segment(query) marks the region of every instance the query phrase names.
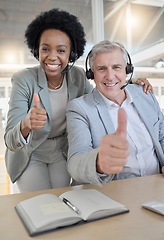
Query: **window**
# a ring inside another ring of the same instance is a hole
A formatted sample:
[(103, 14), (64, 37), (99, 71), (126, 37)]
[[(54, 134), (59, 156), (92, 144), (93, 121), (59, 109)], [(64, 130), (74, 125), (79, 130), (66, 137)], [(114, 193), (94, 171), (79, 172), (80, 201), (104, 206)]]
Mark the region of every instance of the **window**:
[[(5, 98), (5, 87), (0, 87), (0, 98)], [(1, 109), (1, 105), (0, 107)]]
[(164, 87), (161, 87), (161, 107), (163, 114), (164, 112)]

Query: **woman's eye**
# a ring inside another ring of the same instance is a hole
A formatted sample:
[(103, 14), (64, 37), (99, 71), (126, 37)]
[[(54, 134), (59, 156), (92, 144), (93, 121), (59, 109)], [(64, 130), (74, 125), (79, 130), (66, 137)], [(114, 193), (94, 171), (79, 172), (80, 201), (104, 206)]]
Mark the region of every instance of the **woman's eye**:
[(50, 50), (47, 48), (42, 48), (42, 51), (46, 52)]
[(65, 50), (61, 49), (57, 51), (60, 53), (65, 53)]

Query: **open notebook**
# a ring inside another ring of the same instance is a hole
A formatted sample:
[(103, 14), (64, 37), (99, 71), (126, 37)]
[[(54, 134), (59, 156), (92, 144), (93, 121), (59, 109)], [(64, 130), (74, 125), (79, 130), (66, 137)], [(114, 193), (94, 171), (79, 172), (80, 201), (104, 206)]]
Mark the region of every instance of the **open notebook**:
[(34, 235), (42, 232), (54, 229), (61, 227), (72, 225), (79, 222), (83, 221), (84, 222), (91, 221), (111, 216), (122, 213), (125, 213), (129, 211), (125, 206), (111, 199), (105, 195), (98, 191), (94, 189), (85, 189), (83, 190), (75, 190), (66, 192), (59, 196), (51, 194), (45, 194), (39, 195), (23, 201), (16, 205), (16, 209), (23, 222), (27, 229), (30, 235)]

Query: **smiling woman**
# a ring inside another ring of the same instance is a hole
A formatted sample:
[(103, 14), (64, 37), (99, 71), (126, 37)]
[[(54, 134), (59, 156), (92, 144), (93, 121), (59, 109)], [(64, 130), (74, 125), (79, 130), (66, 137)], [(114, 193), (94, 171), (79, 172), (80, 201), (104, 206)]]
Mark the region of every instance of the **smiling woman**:
[(49, 29), (45, 31), (41, 35), (40, 39), (39, 50), (39, 61), (46, 74), (48, 83), (50, 89), (57, 89), (62, 85), (63, 77), (64, 75), (60, 73), (66, 68), (68, 64), (71, 46), (71, 43), (69, 38), (68, 35), (58, 30), (53, 29)]
[[(8, 172), (12, 182), (16, 182), (21, 192), (28, 191), (38, 190), (68, 186), (70, 183), (70, 177), (67, 170), (67, 164), (66, 160), (67, 154), (66, 121), (65, 113), (67, 104), (69, 100), (80, 96), (91, 91), (92, 86), (86, 79), (84, 69), (73, 66), (74, 62), (83, 54), (85, 43), (85, 34), (82, 26), (77, 17), (59, 9), (54, 9), (42, 13), (28, 25), (25, 35), (27, 44), (35, 58), (39, 60), (40, 65), (23, 70), (14, 74), (12, 78), (12, 90), (9, 104), (10, 106), (5, 136), (5, 142), (7, 147), (6, 154), (6, 164)], [(67, 66), (70, 61), (72, 66)]]

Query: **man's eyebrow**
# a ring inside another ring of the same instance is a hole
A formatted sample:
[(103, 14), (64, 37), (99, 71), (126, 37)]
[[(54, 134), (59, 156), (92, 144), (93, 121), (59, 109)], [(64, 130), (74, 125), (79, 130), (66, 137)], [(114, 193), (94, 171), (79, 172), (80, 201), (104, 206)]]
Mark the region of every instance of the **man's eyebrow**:
[(104, 65), (99, 65), (96, 67), (107, 67)]
[(124, 65), (122, 64), (113, 64), (114, 67), (122, 67)]

